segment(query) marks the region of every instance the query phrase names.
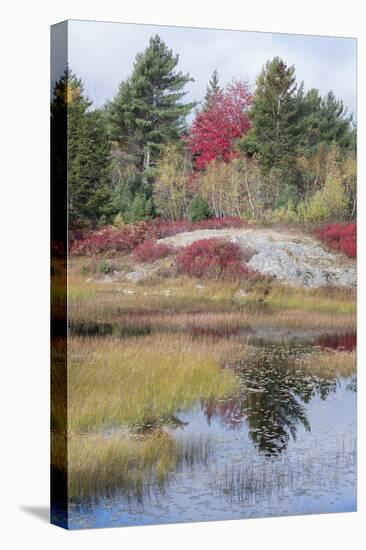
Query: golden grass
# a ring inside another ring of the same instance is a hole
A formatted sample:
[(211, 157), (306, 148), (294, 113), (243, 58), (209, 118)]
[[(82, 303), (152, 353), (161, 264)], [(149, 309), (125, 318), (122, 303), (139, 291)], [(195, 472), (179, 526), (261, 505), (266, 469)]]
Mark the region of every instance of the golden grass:
[(295, 287), (277, 282), (239, 283), (224, 281), (202, 281), (185, 277), (164, 279), (158, 278), (138, 284), (128, 281), (114, 281), (110, 283), (103, 283), (97, 280), (86, 283), (84, 277), (76, 273), (69, 275), (69, 316), (70, 320), (105, 322), (123, 322), (126, 316), (152, 318), (154, 326), (152, 330), (157, 330), (156, 322), (165, 329), (169, 323), (172, 328), (183, 323), (191, 316), (189, 323), (201, 318), (202, 323), (213, 323), (217, 326), (229, 322), (231, 326), (257, 326), (264, 325), (345, 330), (354, 329), (356, 324), (356, 296), (354, 290), (329, 287), (314, 289)]
[(142, 424), (166, 417), (175, 413), (178, 409), (188, 407), (198, 399), (214, 397), (224, 397), (232, 393), (236, 386), (236, 377), (231, 371), (220, 368), (220, 363), (229, 359), (240, 348), (241, 356), (245, 349), (243, 344), (228, 341), (224, 344), (207, 341), (198, 341), (194, 338), (182, 335), (161, 335), (157, 336), (134, 337), (123, 340), (111, 338), (102, 339), (92, 339), (70, 338), (69, 343), (68, 378), (68, 425), (71, 432), (85, 432), (117, 426)]
[(320, 350), (296, 359), (295, 365), (307, 374), (317, 375), (323, 378), (332, 380), (341, 377), (351, 377), (356, 371), (357, 366), (356, 353), (355, 351), (349, 352), (336, 350), (334, 351), (320, 351)]
[(300, 289), (284, 285), (282, 286), (278, 285), (270, 293), (266, 302), (270, 307), (284, 309), (298, 310), (315, 313), (323, 313), (352, 314), (356, 314), (356, 301), (354, 292), (352, 290), (339, 288), (335, 289), (331, 289), (326, 287), (315, 289)]
[[(209, 449), (209, 441), (201, 439), (190, 439), (180, 440), (172, 438), (168, 433), (160, 429), (153, 432), (147, 436), (139, 437), (124, 432), (96, 433), (70, 436), (68, 442), (68, 464), (67, 468), (69, 497), (80, 499), (94, 497), (111, 494), (122, 488), (126, 497), (141, 498), (151, 485), (155, 483), (162, 485), (167, 481), (170, 474), (178, 469), (183, 462), (191, 465), (198, 461), (206, 462)], [(61, 472), (65, 472), (65, 445), (60, 435), (53, 434), (51, 439), (53, 463), (54, 468)]]

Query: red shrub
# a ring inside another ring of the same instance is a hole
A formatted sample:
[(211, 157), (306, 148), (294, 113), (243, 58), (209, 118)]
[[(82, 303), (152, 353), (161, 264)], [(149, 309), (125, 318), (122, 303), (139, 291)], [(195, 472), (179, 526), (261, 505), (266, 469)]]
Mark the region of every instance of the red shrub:
[(186, 247), (177, 255), (176, 264), (179, 272), (201, 278), (217, 278), (221, 277), (225, 278), (234, 279), (247, 276), (253, 273), (251, 269), (246, 266), (241, 264), (241, 255), (240, 248), (237, 244), (220, 239), (202, 239), (194, 242), (190, 245)]
[(153, 262), (161, 258), (168, 256), (172, 251), (172, 247), (162, 243), (155, 243), (147, 241), (139, 245), (133, 250), (132, 255), (133, 260), (139, 262)]
[(101, 230), (84, 233), (78, 231), (70, 236), (69, 245), (70, 254), (75, 255), (87, 255), (106, 252), (110, 253), (117, 252), (130, 252), (140, 244), (147, 241), (153, 241), (180, 233), (202, 229), (219, 229), (231, 227), (242, 227), (247, 224), (243, 220), (233, 217), (226, 217), (228, 218), (218, 219), (214, 218), (198, 222), (190, 222), (185, 220), (169, 221), (157, 218), (149, 222), (141, 222), (134, 224), (128, 224), (120, 229), (112, 227), (107, 227)]
[(350, 257), (355, 258), (357, 254), (357, 225), (354, 223), (339, 223), (335, 224), (329, 224), (315, 231), (315, 234), (319, 240), (323, 241), (328, 247), (334, 250), (340, 251)]

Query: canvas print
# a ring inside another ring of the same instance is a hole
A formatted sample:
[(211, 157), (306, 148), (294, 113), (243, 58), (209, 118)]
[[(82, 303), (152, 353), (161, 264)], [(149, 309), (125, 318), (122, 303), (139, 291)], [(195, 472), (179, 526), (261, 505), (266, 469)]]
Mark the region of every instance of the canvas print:
[(206, 521), (356, 511), (356, 39), (345, 38), (68, 20), (51, 28), (51, 240), (52, 262), (51, 383), (51, 522), (70, 529)]

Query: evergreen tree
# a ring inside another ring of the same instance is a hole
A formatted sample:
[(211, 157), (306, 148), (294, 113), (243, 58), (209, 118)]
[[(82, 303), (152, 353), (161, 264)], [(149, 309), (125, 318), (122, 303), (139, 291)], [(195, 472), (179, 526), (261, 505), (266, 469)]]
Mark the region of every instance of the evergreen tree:
[(343, 149), (349, 148), (355, 145), (354, 134), (352, 126), (353, 116), (347, 116), (347, 111), (342, 101), (337, 99), (331, 90), (322, 100), (320, 108), (320, 119), (319, 126), (321, 141), (326, 141), (330, 143), (335, 143)]
[[(81, 224), (95, 226), (109, 221), (113, 212), (111, 201), (112, 192), (108, 168), (110, 157), (110, 144), (102, 113), (96, 110), (89, 112), (85, 112), (81, 120), (70, 111), (69, 158), (68, 183), (69, 207), (69, 222), (71, 226)], [(71, 136), (75, 129), (75, 134)], [(79, 125), (75, 128), (75, 124)]]
[(273, 169), (281, 172), (283, 179), (290, 178), (295, 166), (297, 150), (301, 133), (301, 115), (303, 91), (303, 86), (298, 86), (296, 82), (294, 65), (289, 67), (279, 58), (275, 57), (272, 61), (268, 61), (257, 78), (256, 89), (250, 114), (252, 128), (242, 140), (241, 148), (248, 153), (257, 153), (263, 172), (268, 172)]
[[(95, 227), (103, 218), (107, 220), (111, 213), (111, 191), (109, 182), (108, 169), (110, 144), (102, 114), (99, 110), (89, 111), (92, 102), (85, 98), (82, 82), (68, 68), (54, 87), (54, 97), (51, 109), (51, 126), (57, 124), (57, 119), (66, 115), (65, 135), (61, 135), (57, 138), (64, 141), (58, 144), (59, 148), (66, 147), (67, 153), (67, 183), (69, 227)], [(61, 186), (66, 182), (59, 182)]]
[(356, 135), (353, 125), (353, 119), (352, 115), (347, 115), (347, 111), (342, 101), (337, 99), (331, 90), (323, 99), (317, 89), (311, 89), (305, 94), (303, 104), (303, 136), (304, 146), (307, 153), (311, 154), (315, 152), (320, 144), (335, 145), (339, 146), (343, 151), (351, 149), (355, 149), (356, 141), (355, 139)]
[(118, 93), (108, 107), (109, 126), (112, 138), (134, 155), (139, 166), (144, 169), (148, 169), (156, 160), (163, 145), (178, 140), (185, 127), (185, 118), (195, 104), (193, 103), (184, 104), (180, 101), (186, 93), (183, 89), (188, 82), (192, 80), (189, 75), (176, 71), (179, 57), (170, 50), (157, 34), (150, 38), (149, 46), (141, 53), (137, 55), (131, 76), (125, 81), (121, 83)]
[(193, 198), (189, 208), (188, 216), (191, 222), (195, 222), (208, 219), (213, 215), (206, 200), (199, 194), (198, 194)]
[(204, 109), (205, 109), (209, 108), (214, 97), (222, 91), (221, 87), (219, 85), (219, 76), (217, 70), (215, 69), (210, 80), (206, 90)]
[(137, 193), (134, 198), (131, 204), (126, 212), (126, 222), (131, 223), (150, 220), (152, 216), (152, 200), (148, 199), (141, 193)]

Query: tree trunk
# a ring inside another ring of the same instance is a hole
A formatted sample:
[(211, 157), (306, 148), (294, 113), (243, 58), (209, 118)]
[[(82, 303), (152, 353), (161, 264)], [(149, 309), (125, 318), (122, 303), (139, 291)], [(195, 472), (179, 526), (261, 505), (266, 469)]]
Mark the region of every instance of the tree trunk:
[(249, 187), (248, 176), (246, 172), (245, 175), (245, 183), (249, 201), (252, 212), (253, 219), (255, 219), (255, 208), (252, 199)]
[(144, 150), (144, 157), (143, 164), (144, 170), (149, 169), (150, 165), (150, 148), (147, 146)]

